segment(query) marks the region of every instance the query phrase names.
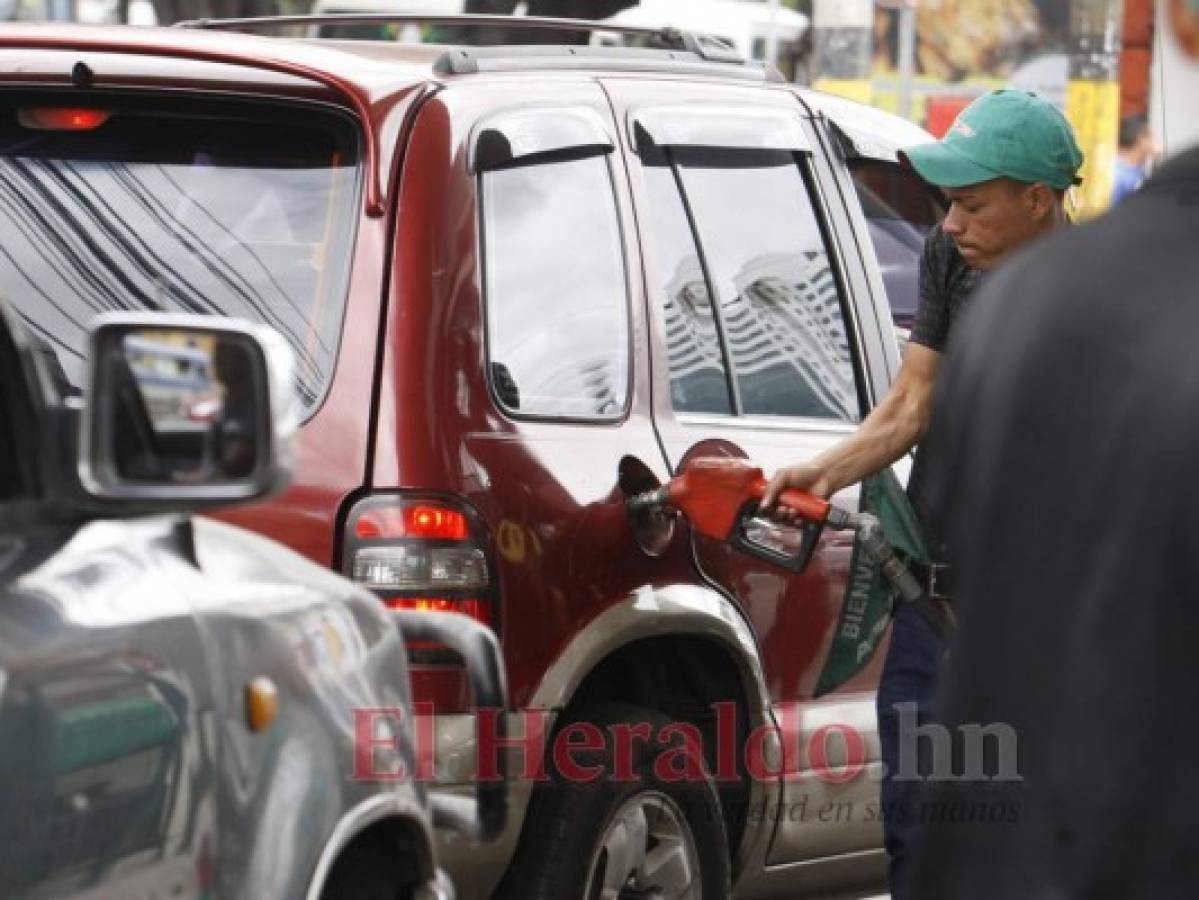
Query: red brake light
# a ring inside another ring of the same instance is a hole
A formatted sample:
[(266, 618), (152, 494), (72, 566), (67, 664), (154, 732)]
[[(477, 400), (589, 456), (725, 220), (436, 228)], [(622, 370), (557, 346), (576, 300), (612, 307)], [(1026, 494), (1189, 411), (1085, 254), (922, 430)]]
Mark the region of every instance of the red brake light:
[(392, 609), (445, 612), (455, 612), (463, 614), (487, 626), (491, 626), (491, 616), (490, 605), (478, 599), (461, 599), (438, 597), (397, 597), (384, 597), (384, 604)]
[[(489, 568), (487, 526), (461, 501), (448, 497), (397, 492), (361, 497), (348, 511), (344, 533), (342, 570), (351, 580), (373, 592), (390, 609), (462, 613), (487, 627), (498, 628), (502, 623), (498, 587)], [(406, 641), (414, 685), (419, 682), (418, 699), (435, 699), (441, 712), (466, 712), (460, 658), (450, 650), (436, 643)]]
[(96, 129), (105, 123), (111, 115), (109, 111), (89, 108), (47, 107), (23, 107), (18, 110), (18, 122), (25, 128), (36, 130), (63, 131), (87, 131)]
[(355, 523), (355, 532), (359, 539), (416, 538), (458, 540), (466, 540), (469, 535), (468, 523), (464, 514), (454, 509), (428, 504), (399, 507), (381, 506), (363, 511)]

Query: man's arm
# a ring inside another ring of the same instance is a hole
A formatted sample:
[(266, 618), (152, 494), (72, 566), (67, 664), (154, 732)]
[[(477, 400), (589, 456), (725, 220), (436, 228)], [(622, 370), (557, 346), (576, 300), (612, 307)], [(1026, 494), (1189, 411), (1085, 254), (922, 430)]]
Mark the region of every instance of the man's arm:
[[(807, 462), (780, 469), (770, 480), (761, 504), (763, 510), (770, 511), (783, 488), (798, 488), (825, 498), (894, 462), (914, 447), (927, 430), (931, 418), (934, 383), (942, 361), (942, 354), (920, 344), (908, 343), (898, 376), (884, 399), (869, 415), (854, 434), (824, 453)], [(781, 508), (777, 517), (786, 520), (794, 518)]]

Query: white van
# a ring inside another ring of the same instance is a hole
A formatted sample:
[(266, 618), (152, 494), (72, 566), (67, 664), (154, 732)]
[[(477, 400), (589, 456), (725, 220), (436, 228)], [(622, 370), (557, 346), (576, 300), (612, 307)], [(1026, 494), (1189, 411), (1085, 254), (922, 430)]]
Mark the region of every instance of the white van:
[[(463, 14), (465, 0), (316, 0), (310, 12), (315, 15), (385, 14), (394, 15), (450, 15)], [(394, 39), (401, 41), (417, 43), (421, 41), (422, 30), (420, 25), (406, 25), (394, 31), (392, 26), (382, 22), (356, 25), (324, 24), (315, 26), (313, 37), (373, 40)]]
[[(780, 70), (793, 81), (795, 64), (800, 54), (800, 42), (809, 27), (809, 17), (781, 5), (773, 9), (765, 0), (687, 0), (686, 4), (674, 0), (641, 0), (638, 5), (624, 10), (602, 21), (624, 26), (653, 27), (673, 27), (686, 31), (711, 35), (725, 40), (747, 59), (765, 60), (772, 28), (778, 45), (777, 59)], [(620, 43), (619, 38), (614, 35), (599, 38), (599, 43)]]

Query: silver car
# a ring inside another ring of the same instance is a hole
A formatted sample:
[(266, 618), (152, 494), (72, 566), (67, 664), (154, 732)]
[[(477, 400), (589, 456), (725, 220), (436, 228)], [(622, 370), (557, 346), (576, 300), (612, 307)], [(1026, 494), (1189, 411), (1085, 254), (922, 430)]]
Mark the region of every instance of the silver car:
[[(0, 897), (329, 897), (448, 898), (453, 890), (435, 863), (433, 832), (436, 822), (485, 838), (503, 825), (503, 787), (488, 786), (477, 802), (440, 800), (419, 783), (403, 636), (448, 645), (465, 656), (479, 704), (503, 705), (504, 690), (493, 636), (478, 625), (452, 617), (388, 612), (373, 595), (269, 540), (186, 512), (261, 498), (286, 483), (296, 412), (289, 350), (272, 330), (226, 320), (154, 315), (108, 316), (93, 331), (86, 400), (60, 396), (46, 362), (54, 363), (54, 344), (28, 336), (0, 302)], [(214, 400), (190, 429), (178, 428), (178, 404), (160, 402), (172, 383), (137, 364), (147, 345), (179, 349), (173, 356), (202, 362)]]

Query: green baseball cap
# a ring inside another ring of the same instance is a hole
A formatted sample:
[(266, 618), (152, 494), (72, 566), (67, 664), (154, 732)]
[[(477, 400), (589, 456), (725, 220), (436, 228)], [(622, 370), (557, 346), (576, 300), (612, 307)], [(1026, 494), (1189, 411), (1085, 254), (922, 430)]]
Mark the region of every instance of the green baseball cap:
[(1043, 183), (1063, 191), (1079, 181), (1076, 175), (1084, 159), (1068, 120), (1052, 103), (1031, 92), (1016, 90), (996, 90), (979, 97), (961, 112), (940, 141), (911, 146), (902, 151), (908, 162), (925, 181), (940, 187), (964, 187), (1004, 177), (1030, 183)]

